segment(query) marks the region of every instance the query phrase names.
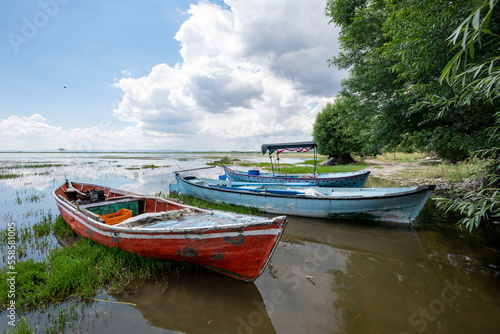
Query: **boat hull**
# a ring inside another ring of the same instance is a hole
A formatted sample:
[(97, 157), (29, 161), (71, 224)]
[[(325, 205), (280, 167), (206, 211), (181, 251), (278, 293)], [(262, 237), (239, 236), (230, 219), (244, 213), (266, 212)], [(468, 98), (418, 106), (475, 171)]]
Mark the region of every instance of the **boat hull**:
[(249, 191), (227, 187), (209, 186), (191, 177), (182, 177), (176, 174), (177, 184), (178, 189), (181, 193), (215, 202), (220, 202), (257, 208), (262, 211), (274, 214), (282, 214), (307, 217), (326, 218), (357, 219), (394, 222), (399, 223), (409, 223), (415, 219), (434, 190), (435, 186), (428, 186), (401, 188), (401, 190), (382, 194), (377, 193), (377, 189), (356, 189), (359, 195), (353, 195), (342, 197), (342, 189), (338, 189), (339, 195), (320, 197), (301, 195), (284, 195), (287, 191), (278, 191), (274, 194), (267, 191)]
[(250, 174), (247, 172), (233, 170), (224, 166), (225, 174), (228, 179), (232, 181), (270, 183), (306, 184), (311, 186), (334, 187), (340, 187), (361, 188), (366, 181), (371, 171), (331, 173), (317, 174), (316, 177), (304, 177), (298, 174), (278, 174), (274, 175), (270, 173), (260, 173), (256, 175)]
[[(185, 229), (151, 228), (132, 228), (109, 226), (98, 221), (88, 216), (61, 198), (56, 190), (54, 196), (61, 215), (76, 233), (108, 247), (117, 247), (135, 254), (146, 257), (177, 261), (184, 261), (201, 265), (207, 268), (243, 281), (251, 282), (260, 276), (278, 243), (286, 224), (286, 217), (277, 217), (273, 219), (261, 218), (252, 223), (229, 225), (222, 224), (213, 226), (205, 221), (196, 226)], [(239, 218), (237, 214), (214, 211), (213, 213), (222, 217), (228, 216)], [(161, 203), (154, 204), (160, 210)], [(171, 210), (183, 208), (180, 206)]]

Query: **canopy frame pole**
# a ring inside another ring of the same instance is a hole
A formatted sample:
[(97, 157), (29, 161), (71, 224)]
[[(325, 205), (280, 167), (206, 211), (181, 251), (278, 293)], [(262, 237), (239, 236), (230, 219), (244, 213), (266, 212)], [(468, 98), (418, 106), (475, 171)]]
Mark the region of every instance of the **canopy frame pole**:
[(273, 175), (274, 177), (274, 167), (272, 159), (272, 154), (270, 151), (269, 155), (269, 159), (270, 157), (271, 164)]
[(279, 154), (277, 151), (277, 158), (276, 158), (278, 166), (278, 173), (281, 173), (280, 167)]
[(316, 170), (317, 156), (316, 145), (314, 148), (314, 176), (316, 179)]

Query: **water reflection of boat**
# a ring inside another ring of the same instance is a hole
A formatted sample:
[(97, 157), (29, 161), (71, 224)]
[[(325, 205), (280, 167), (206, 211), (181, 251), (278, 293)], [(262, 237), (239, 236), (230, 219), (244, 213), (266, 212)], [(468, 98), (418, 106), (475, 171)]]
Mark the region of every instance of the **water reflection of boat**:
[(267, 219), (261, 217), (214, 210), (209, 211), (178, 203), (162, 198), (145, 196), (98, 185), (67, 183), (54, 190), (53, 195), (63, 218), (77, 234), (98, 242), (108, 247), (116, 247), (146, 257), (194, 263), (240, 280), (250, 282), (256, 279), (262, 273), (276, 246), (286, 225), (286, 217), (278, 217)]
[(368, 225), (364, 222), (360, 223), (339, 221), (335, 224), (328, 223), (323, 220), (311, 218), (289, 217), (289, 222), (282, 238), (283, 242), (293, 240), (298, 241), (303, 240), (333, 247), (339, 249), (372, 254), (386, 257), (419, 260), (423, 260), (427, 258), (426, 252), (418, 235), (414, 228), (410, 225), (402, 224), (377, 224), (375, 223)]
[(272, 333), (276, 332), (264, 304), (263, 298), (254, 283), (247, 284), (219, 275), (210, 275), (206, 272), (196, 276), (184, 277), (170, 277), (167, 288), (164, 283), (146, 283), (136, 292), (129, 294), (113, 294), (114, 298), (121, 302), (133, 303), (150, 325), (161, 328), (184, 333)]

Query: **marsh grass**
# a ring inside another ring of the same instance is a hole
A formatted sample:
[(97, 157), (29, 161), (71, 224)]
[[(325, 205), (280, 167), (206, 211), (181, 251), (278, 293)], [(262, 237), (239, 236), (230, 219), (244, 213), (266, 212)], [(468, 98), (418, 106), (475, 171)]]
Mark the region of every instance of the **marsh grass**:
[(31, 202), (39, 202), (44, 198), (47, 196), (43, 193), (39, 194), (34, 194), (25, 196), (24, 201)]
[[(36, 308), (45, 307), (67, 300), (70, 296), (74, 298), (91, 298), (103, 287), (110, 291), (126, 291), (131, 288), (135, 279), (167, 279), (169, 275), (177, 274), (194, 266), (183, 262), (173, 262), (142, 257), (116, 248), (109, 248), (87, 239), (77, 237), (60, 216), (55, 219), (50, 214), (32, 227), (18, 229), (18, 243), (22, 244), (24, 240), (37, 240), (52, 232), (54, 236), (59, 237), (73, 236), (76, 240), (71, 247), (59, 247), (52, 249), (49, 255), (42, 260), (38, 261), (31, 259), (16, 262), (14, 268), (3, 267), (0, 272), (0, 301), (1, 309), (5, 310), (9, 301), (7, 297), (9, 272), (16, 272), (16, 306), (18, 311), (25, 312)], [(4, 243), (7, 232), (1, 232), (2, 239)]]
[(46, 193), (33, 194), (29, 194), (25, 191), (24, 190), (24, 195), (22, 198), (21, 195), (23, 194), (18, 191), (16, 191), (15, 203), (19, 205), (22, 205), (24, 201), (25, 202), (31, 202), (30, 203), (43, 201), (42, 200), (46, 197)]
[(242, 161), (239, 159), (235, 158), (231, 158), (227, 156), (226, 156), (222, 158), (221, 159), (206, 163), (208, 165), (215, 166), (228, 165), (232, 165), (235, 163), (233, 162)]
[[(149, 164), (151, 165), (147, 165), (135, 166), (125, 167), (126, 170), (133, 170), (150, 169), (163, 168), (172, 167), (169, 165), (163, 165), (157, 166), (153, 164)], [(121, 165), (120, 166), (121, 168)]]
[(32, 229), (34, 236), (35, 237), (48, 236), (53, 229), (53, 217), (51, 212), (50, 209), (47, 215), (42, 216), (41, 220), (37, 223), (33, 224)]
[[(55, 240), (52, 236), (54, 219), (50, 211), (46, 214), (42, 211), (40, 214), (40, 220), (32, 225), (22, 226), (16, 227), (14, 237), (11, 236), (10, 239), (15, 241), (17, 259), (21, 260), (30, 254), (36, 253), (45, 256), (49, 254), (51, 250), (57, 247)], [(9, 240), (8, 231), (7, 229), (3, 230), (0, 230), (0, 248), (6, 247)], [(2, 258), (5, 263), (6, 261), (6, 254), (2, 252)], [(38, 216), (37, 212), (31, 215)]]
[(13, 169), (32, 168), (43, 168), (60, 167), (65, 166), (67, 165), (59, 164), (26, 164), (24, 165), (20, 165), (1, 167), (4, 169)]
[[(191, 266), (183, 263), (174, 267), (170, 261), (166, 261), (141, 257), (116, 248), (107, 248), (88, 239), (80, 239), (71, 247), (64, 247), (53, 250), (47, 259), (40, 261), (30, 259), (16, 263), (14, 270), (17, 274), (16, 279), (16, 292), (17, 296), (16, 305), (19, 311), (24, 311), (64, 301), (69, 297), (84, 298), (92, 298), (101, 287), (105, 287), (111, 291), (124, 291), (130, 288), (134, 279), (166, 278), (171, 275)], [(5, 269), (0, 274), (0, 291), (8, 291), (7, 281), (8, 275)], [(7, 293), (2, 293), (1, 302), (3, 310), (8, 304)]]
[(142, 164), (141, 169), (150, 169), (163, 168), (172, 167), (169, 165), (163, 165), (157, 166), (153, 164), (149, 165), (143, 165)]
[(11, 174), (0, 174), (0, 180), (3, 179), (10, 179), (23, 177), (23, 174), (15, 174), (9, 173)]
[(3, 333), (27, 334), (36, 333), (51, 333), (55, 334), (64, 333), (84, 333), (84, 327), (92, 328), (100, 323), (105, 322), (107, 317), (112, 312), (108, 312), (107, 308), (98, 307), (97, 302), (89, 302), (92, 299), (80, 301), (73, 300), (55, 305), (50, 305), (36, 311), (36, 317), (27, 315), (21, 315), (17, 320), (15, 327), (10, 331), (3, 331)]

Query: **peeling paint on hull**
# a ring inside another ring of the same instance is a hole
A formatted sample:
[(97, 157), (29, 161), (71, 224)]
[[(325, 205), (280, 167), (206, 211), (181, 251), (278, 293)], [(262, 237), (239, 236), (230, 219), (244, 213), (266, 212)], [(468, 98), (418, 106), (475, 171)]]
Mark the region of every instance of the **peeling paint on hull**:
[(265, 190), (231, 187), (229, 181), (221, 186), (216, 185), (221, 181), (205, 179), (211, 186), (191, 177), (182, 177), (176, 173), (177, 187), (181, 193), (215, 202), (227, 203), (257, 208), (267, 213), (322, 218), (361, 219), (402, 223), (409, 223), (416, 218), (435, 188), (434, 185), (417, 187), (348, 189), (342, 188), (322, 188), (326, 192), (330, 191), (335, 195), (319, 197), (302, 194), (295, 194), (300, 187), (277, 191), (276, 193), (270, 193), (270, 186)]
[(307, 184), (312, 186), (331, 187), (340, 187), (361, 188), (366, 181), (371, 171), (346, 172), (318, 174), (316, 177), (302, 177), (298, 174), (287, 174), (289, 175), (278, 174), (274, 175), (270, 173), (259, 173), (258, 175), (254, 175), (241, 171), (236, 171), (224, 166), (225, 172), (228, 179), (232, 181), (251, 182), (279, 183), (302, 184)]
[[(59, 196), (65, 194), (61, 186), (53, 192), (54, 198), (63, 218), (77, 234), (95, 241), (109, 247), (116, 247), (143, 256), (178, 261), (185, 261), (198, 264), (218, 272), (249, 283), (259, 277), (267, 264), (281, 236), (286, 225), (286, 217), (267, 218), (219, 211), (213, 211), (213, 215), (207, 215), (206, 211), (199, 214), (200, 218), (206, 220), (197, 224), (191, 223), (183, 227), (165, 227), (161, 228), (131, 227), (110, 226), (93, 219)], [(167, 210), (176, 210), (188, 207), (178, 203), (172, 203)], [(205, 221), (216, 215), (217, 224)], [(158, 203), (147, 203), (146, 207), (159, 207)], [(197, 215), (193, 214), (189, 219), (195, 222)], [(113, 190), (105, 188), (108, 194)], [(121, 197), (126, 192), (117, 194)]]

